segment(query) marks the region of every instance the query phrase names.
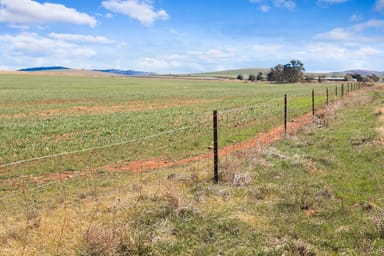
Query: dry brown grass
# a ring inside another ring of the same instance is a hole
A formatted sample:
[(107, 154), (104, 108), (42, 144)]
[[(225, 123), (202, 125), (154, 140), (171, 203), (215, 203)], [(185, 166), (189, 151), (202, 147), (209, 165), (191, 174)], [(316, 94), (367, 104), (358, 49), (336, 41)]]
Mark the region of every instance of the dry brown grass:
[(120, 236), (113, 231), (102, 225), (98, 223), (96, 223), (89, 226), (85, 233), (83, 239), (85, 248), (84, 252), (88, 255), (100, 255), (111, 256), (115, 254), (117, 250), (120, 243)]

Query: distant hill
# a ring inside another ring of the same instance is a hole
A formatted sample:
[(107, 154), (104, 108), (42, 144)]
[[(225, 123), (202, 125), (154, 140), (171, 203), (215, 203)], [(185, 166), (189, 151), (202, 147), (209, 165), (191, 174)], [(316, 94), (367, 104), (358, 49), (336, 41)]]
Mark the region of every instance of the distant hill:
[(246, 77), (247, 77), (251, 74), (255, 74), (256, 75), (260, 72), (262, 72), (264, 75), (268, 73), (270, 70), (269, 68), (248, 68), (246, 69), (238, 69), (228, 70), (213, 72), (202, 73), (192, 74), (194, 76), (200, 76), (219, 77), (226, 77), (230, 78), (231, 77), (233, 78), (240, 74)]
[[(130, 70), (107, 69), (103, 69), (99, 70), (100, 69), (95, 69), (93, 70), (89, 70), (87, 71), (94, 72), (100, 72), (114, 74), (128, 76), (147, 76), (156, 75), (155, 73), (149, 72), (138, 71)], [(67, 71), (72, 70), (71, 68), (59, 66), (50, 66), (46, 67), (35, 67), (20, 69), (16, 71), (31, 72), (54, 71)], [(82, 70), (85, 71), (87, 70)]]
[(95, 71), (109, 73), (122, 75), (129, 76), (149, 76), (156, 75), (156, 73), (149, 72), (137, 71), (131, 70), (127, 70), (109, 69), (104, 69), (100, 70), (92, 70)]
[(21, 71), (26, 72), (43, 71), (47, 71), (62, 70), (66, 70), (70, 68), (59, 66), (50, 66), (48, 67), (36, 67), (21, 69), (17, 71)]

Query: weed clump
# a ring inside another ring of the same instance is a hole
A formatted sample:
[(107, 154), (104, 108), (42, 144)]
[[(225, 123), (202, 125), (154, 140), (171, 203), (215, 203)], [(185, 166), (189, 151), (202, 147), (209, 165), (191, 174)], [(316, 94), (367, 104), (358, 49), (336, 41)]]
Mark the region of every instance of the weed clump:
[(294, 241), (288, 245), (288, 251), (289, 255), (308, 256), (315, 256), (316, 254), (311, 246), (305, 242), (301, 239), (299, 239)]
[(116, 252), (120, 243), (120, 239), (117, 235), (113, 230), (108, 229), (100, 224), (96, 223), (89, 226), (85, 233), (83, 237), (84, 243), (84, 250), (80, 255), (104, 255), (108, 256), (116, 254)]

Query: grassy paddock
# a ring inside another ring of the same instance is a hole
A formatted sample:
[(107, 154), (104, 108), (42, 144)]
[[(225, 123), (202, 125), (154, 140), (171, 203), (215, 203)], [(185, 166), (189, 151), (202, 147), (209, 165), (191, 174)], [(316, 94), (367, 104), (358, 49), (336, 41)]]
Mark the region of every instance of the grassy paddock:
[[(301, 133), (264, 149), (257, 148), (231, 155), (222, 159), (220, 176), (222, 181), (219, 185), (211, 185), (212, 161), (200, 161), (186, 167), (162, 168), (154, 172), (135, 174), (89, 169), (75, 179), (62, 179), (30, 189), (21, 189), (16, 193), (3, 196), (0, 201), (0, 255), (159, 255), (266, 255), (325, 255), (356, 254), (383, 255), (384, 245), (383, 182), (382, 167), (384, 163), (382, 128), (384, 124), (382, 107), (384, 95), (382, 86), (367, 89), (328, 108), (322, 121), (304, 128)], [(241, 174), (244, 179), (242, 186), (232, 186), (235, 174)], [(301, 98), (297, 97), (297, 112), (302, 108)], [(232, 108), (232, 103), (221, 106)], [(241, 119), (252, 120), (245, 116)]]
[[(316, 92), (316, 104), (318, 108), (325, 103), (325, 87), (335, 88), (335, 84), (310, 85), (304, 84), (285, 85), (265, 84), (231, 81), (208, 81), (113, 77), (81, 77), (10, 75), (0, 75), (0, 165), (33, 158), (37, 158), (80, 150), (78, 153), (30, 162), (4, 168), (0, 172), (0, 180), (7, 181), (23, 176), (36, 176), (48, 173), (57, 173), (79, 171), (100, 167), (121, 160), (129, 161), (155, 157), (162, 157), (168, 160), (178, 159), (194, 155), (206, 154), (211, 143), (211, 116), (214, 109), (219, 110), (222, 133), (220, 146), (241, 141), (253, 136), (258, 132), (282, 123), (283, 95), (288, 93), (290, 104), (290, 118), (309, 112), (311, 103), (310, 94), (313, 87)], [(105, 148), (101, 147), (112, 144), (117, 146)], [(97, 149), (83, 152), (83, 150), (96, 147)], [(4, 190), (13, 189), (5, 185)], [(152, 137), (155, 133), (163, 136)]]

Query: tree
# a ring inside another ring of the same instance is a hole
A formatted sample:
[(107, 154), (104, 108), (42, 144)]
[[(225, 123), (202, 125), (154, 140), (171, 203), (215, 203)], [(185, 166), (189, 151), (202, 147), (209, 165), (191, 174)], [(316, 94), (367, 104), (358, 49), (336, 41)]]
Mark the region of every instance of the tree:
[(304, 78), (306, 82), (311, 82), (315, 80), (315, 79), (314, 75), (307, 75), (309, 76), (305, 76), (305, 78)]
[(353, 78), (351, 74), (347, 74), (346, 76), (345, 74), (345, 81), (353, 81)]
[(251, 81), (255, 81), (256, 80), (256, 76), (254, 74), (250, 74), (248, 80)]
[(357, 73), (353, 73), (355, 74), (352, 74), (352, 76), (355, 80), (356, 79), (357, 82), (363, 82), (363, 76)]
[(243, 75), (239, 74), (237, 77), (238, 80), (244, 80), (244, 79)]
[(263, 81), (264, 80), (263, 73), (262, 72), (258, 72), (256, 79), (258, 81)]
[(271, 68), (270, 72), (267, 75), (268, 82), (269, 81), (274, 81), (281, 82), (283, 81), (284, 73), (284, 66), (280, 64), (279, 64), (272, 68)]
[(375, 74), (370, 74), (372, 75), (368, 75), (368, 79), (369, 77), (373, 82), (377, 82), (380, 81), (380, 77)]
[(289, 63), (284, 65), (280, 64), (276, 65), (275, 67), (271, 69), (267, 76), (269, 81), (273, 81), (289, 83), (294, 83), (299, 81), (303, 79), (303, 72), (305, 71), (304, 64), (299, 60), (291, 60)]
[(293, 83), (301, 81), (303, 77), (303, 71), (305, 71), (304, 64), (299, 60), (291, 60), (289, 64), (284, 65), (284, 82)]

